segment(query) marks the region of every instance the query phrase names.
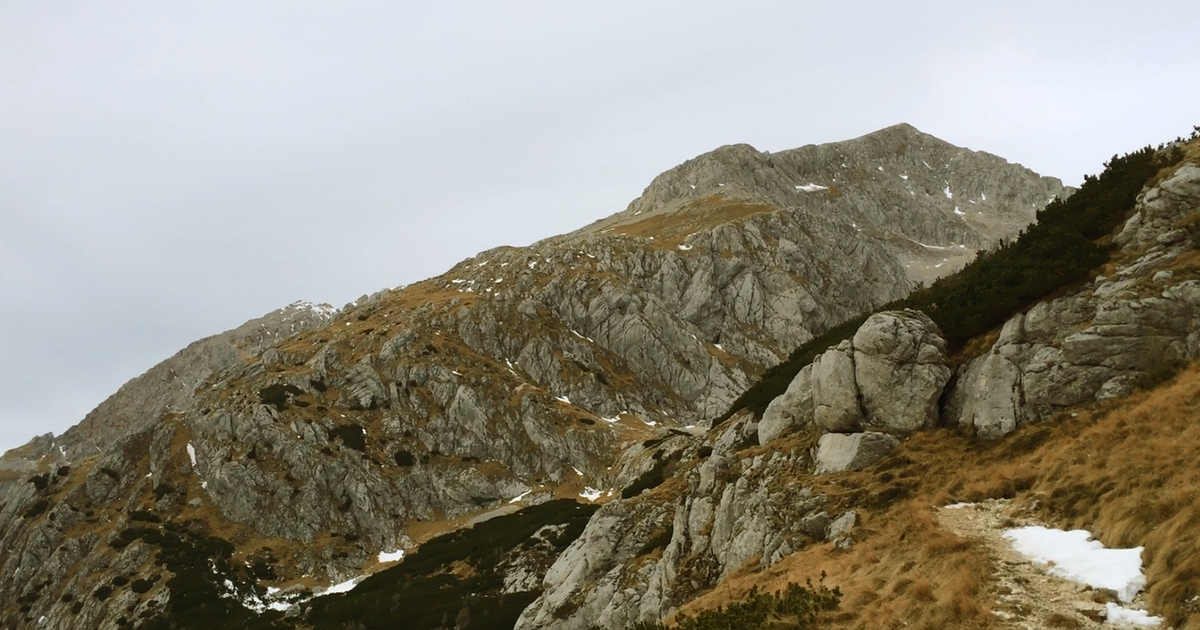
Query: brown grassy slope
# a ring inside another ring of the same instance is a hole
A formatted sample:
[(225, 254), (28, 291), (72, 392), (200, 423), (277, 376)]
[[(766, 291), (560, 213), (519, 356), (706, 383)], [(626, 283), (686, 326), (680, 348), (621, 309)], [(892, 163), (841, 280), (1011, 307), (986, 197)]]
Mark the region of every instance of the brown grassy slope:
[(843, 552), (826, 543), (807, 548), (762, 571), (744, 571), (685, 607), (691, 613), (739, 599), (754, 585), (769, 591), (809, 579), (840, 587), (846, 596), (828, 628), (998, 628), (1001, 622), (991, 612), (993, 562), (979, 545), (938, 528), (932, 507), (958, 501), (1011, 497), (1014, 505), (1055, 526), (1087, 529), (1106, 545), (1116, 547), (1145, 546), (1143, 558), (1148, 581), (1147, 602), (1152, 611), (1180, 630), (1200, 630), (1200, 397), (1200, 364), (1193, 365), (1164, 386), (1126, 399), (1077, 410), (1054, 421), (1028, 426), (997, 442), (983, 442), (945, 429), (914, 434), (881, 463), (865, 471), (816, 478), (817, 487), (830, 495), (838, 509), (857, 505), (861, 524), (852, 534), (859, 542)]

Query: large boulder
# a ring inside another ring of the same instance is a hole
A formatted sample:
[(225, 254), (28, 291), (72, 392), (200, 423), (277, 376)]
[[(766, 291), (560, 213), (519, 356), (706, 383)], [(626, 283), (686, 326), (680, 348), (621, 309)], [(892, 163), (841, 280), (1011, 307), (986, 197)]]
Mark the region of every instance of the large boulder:
[(849, 341), (843, 341), (836, 347), (825, 352), (814, 359), (811, 373), (813, 393), (814, 421), (820, 428), (833, 432), (852, 432), (860, 429), (863, 422), (863, 415), (859, 403), (859, 391), (857, 387), (853, 347)]
[(815, 456), (816, 470), (817, 474), (860, 470), (878, 461), (894, 448), (900, 440), (888, 434), (876, 432), (866, 432), (849, 434), (829, 433), (822, 436), (818, 443)]
[(810, 364), (800, 371), (783, 394), (774, 399), (765, 410), (757, 428), (759, 443), (766, 444), (780, 436), (813, 423), (814, 401), (812, 387), (812, 365)]
[(907, 432), (933, 426), (938, 420), (938, 401), (951, 374), (945, 354), (946, 344), (934, 322), (922, 312), (907, 309), (901, 312), (884, 312), (873, 315), (859, 328), (853, 339), (855, 377), (867, 427), (894, 432)]
[(975, 434), (984, 439), (996, 439), (1011, 432), (1024, 421), (1024, 410), (1021, 403), (1021, 371), (1011, 360), (997, 352), (991, 352), (967, 365), (960, 376), (949, 400), (948, 411), (952, 423), (974, 430)]

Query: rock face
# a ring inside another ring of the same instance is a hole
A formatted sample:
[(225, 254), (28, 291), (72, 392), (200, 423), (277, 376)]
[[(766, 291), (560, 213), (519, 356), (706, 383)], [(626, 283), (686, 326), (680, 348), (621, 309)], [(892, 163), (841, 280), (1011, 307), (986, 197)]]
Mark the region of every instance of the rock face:
[(1140, 194), (1135, 212), (1115, 238), (1125, 259), (1110, 276), (1097, 276), (1092, 283), (1071, 294), (1040, 303), (1008, 320), (995, 343), (981, 356), (959, 368), (955, 385), (947, 395), (946, 422), (967, 427), (983, 438), (999, 438), (1024, 423), (1047, 419), (1069, 406), (1128, 394), (1136, 383), (1163, 377), (1174, 367), (1200, 358), (1200, 282), (1174, 271), (1197, 246), (1184, 226), (1200, 207), (1200, 167), (1186, 161), (1160, 183)]
[(899, 432), (905, 432), (933, 426), (938, 418), (938, 399), (951, 374), (945, 352), (946, 344), (933, 321), (919, 311), (907, 310), (903, 312), (889, 312), (872, 315), (860, 328), (853, 337), (855, 376), (867, 427)]
[(812, 364), (801, 369), (784, 393), (769, 404), (758, 424), (758, 440), (760, 444), (765, 444), (788, 432), (805, 426), (813, 421), (815, 411), (813, 395)]
[[(1200, 358), (1200, 281), (1176, 271), (1197, 248), (1193, 218), (1200, 207), (1200, 167), (1185, 161), (1159, 183), (1140, 194), (1135, 211), (1113, 241), (1122, 248), (1123, 260), (1109, 276), (1097, 276), (1092, 283), (1072, 293), (1037, 304), (1007, 321), (987, 351), (958, 367), (952, 380), (945, 356), (945, 345), (932, 322), (920, 312), (880, 313), (869, 318), (852, 337), (819, 356), (794, 379), (786, 394), (772, 402), (758, 427), (762, 445), (792, 430), (813, 424), (824, 431), (848, 433), (872, 429), (896, 434), (941, 424), (963, 426), (985, 440), (1003, 437), (1025, 423), (1048, 419), (1069, 406), (1128, 394), (1136, 384), (1168, 375), (1172, 368)], [(937, 408), (944, 395), (945, 408)]]
[[(812, 363), (811, 376), (798, 376), (792, 384), (798, 389), (804, 386), (800, 381), (811, 380), (813, 408), (812, 420), (819, 427), (830, 432), (852, 432), (870, 428), (891, 432), (906, 432), (935, 425), (938, 417), (937, 402), (951, 374), (945, 354), (945, 343), (932, 320), (920, 312), (908, 310), (901, 312), (886, 312), (873, 315), (862, 325), (851, 340), (844, 341), (816, 358)], [(786, 399), (779, 404), (789, 406), (791, 416), (804, 425), (805, 405), (790, 405)], [(803, 400), (798, 392), (794, 399)]]
[(782, 479), (802, 479), (810, 463), (802, 448), (748, 456), (738, 453), (757, 430), (751, 418), (741, 415), (707, 438), (693, 438), (683, 443), (680, 468), (673, 482), (632, 498), (607, 504), (598, 511), (585, 530), (546, 574), (544, 594), (524, 611), (517, 625), (517, 629), (554, 628), (585, 630), (592, 627), (621, 628), (640, 621), (657, 620), (730, 573), (753, 561), (759, 566), (770, 566), (786, 555), (815, 540), (824, 540), (832, 520), (826, 510), (830, 500), (801, 483), (778, 483)]
[[(774, 476), (810, 467), (806, 451), (740, 459), (738, 448), (815, 421), (844, 430), (908, 431), (926, 424), (927, 399), (912, 391), (889, 393), (888, 369), (933, 383), (938, 377), (936, 337), (915, 314), (895, 314), (863, 338), (828, 353), (811, 371), (811, 397), (798, 387), (796, 404), (759, 423), (744, 418), (712, 445), (670, 431), (718, 418), (755, 377), (796, 346), (842, 321), (906, 294), (916, 283), (951, 271), (978, 250), (1016, 233), (1050, 197), (1071, 192), (1059, 183), (987, 154), (968, 151), (901, 125), (850, 141), (766, 155), (744, 145), (719, 148), (660, 175), (625, 211), (581, 230), (524, 247), (490, 249), (431, 280), (361, 298), (337, 312), (298, 305), (193, 345), (129, 383), (65, 435), (41, 438), (0, 458), (0, 599), (21, 604), (0, 610), (15, 626), (45, 617), (42, 628), (117, 628), (122, 615), (163, 615), (173, 603), (153, 544), (132, 535), (144, 527), (133, 515), (222, 541), (244, 555), (259, 554), (269, 538), (277, 585), (307, 574), (334, 581), (356, 574), (376, 552), (414, 546), (413, 527), (437, 531), (507, 506), (557, 496), (631, 496), (596, 515), (622, 528), (590, 527), (574, 558), (584, 564), (552, 569), (546, 603), (529, 614), (603, 620), (605, 624), (654, 617), (757, 555), (768, 564), (811, 537), (798, 525), (824, 502), (803, 487), (779, 489)], [(684, 475), (696, 491), (671, 506), (638, 498), (680, 465), (695, 458), (706, 460)], [(661, 541), (662, 561), (630, 569), (622, 563)], [(105, 586), (118, 570), (123, 580), (151, 580), (148, 592)], [(652, 586), (632, 595), (622, 583), (644, 580)], [(579, 595), (583, 583), (600, 594)], [(112, 597), (89, 596), (107, 587)]]

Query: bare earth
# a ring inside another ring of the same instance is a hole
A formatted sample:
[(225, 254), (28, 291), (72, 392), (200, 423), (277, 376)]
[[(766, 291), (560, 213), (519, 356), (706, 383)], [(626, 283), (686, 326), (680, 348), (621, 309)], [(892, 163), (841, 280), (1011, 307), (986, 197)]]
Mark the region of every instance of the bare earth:
[[(992, 500), (957, 508), (938, 508), (939, 525), (955, 534), (984, 544), (996, 568), (995, 580), (991, 588), (993, 613), (1009, 628), (1025, 630), (1058, 628), (1071, 629), (1098, 629), (1116, 627), (1104, 622), (1106, 611), (1105, 602), (1116, 601), (1115, 595), (1047, 574), (1041, 566), (1030, 561), (1013, 550), (1010, 541), (1002, 537), (1002, 532), (1008, 528), (1042, 524), (1013, 514), (1013, 509), (1008, 500)], [(1131, 607), (1144, 608), (1138, 600)]]

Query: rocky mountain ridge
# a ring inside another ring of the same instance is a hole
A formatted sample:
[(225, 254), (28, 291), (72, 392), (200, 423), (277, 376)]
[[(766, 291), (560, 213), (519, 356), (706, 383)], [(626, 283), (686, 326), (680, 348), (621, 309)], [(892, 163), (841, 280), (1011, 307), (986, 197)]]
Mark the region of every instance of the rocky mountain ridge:
[[(1068, 192), (1061, 184), (989, 155), (960, 150), (902, 124), (860, 139), (766, 156), (744, 146), (721, 148), (662, 175), (624, 213), (575, 233), (520, 248), (491, 249), (430, 280), (363, 298), (339, 312), (300, 317), (200, 343), (134, 381), (60, 439), (45, 438), (2, 458), (6, 471), (0, 507), (0, 593), (20, 606), (4, 614), (17, 627), (44, 618), (44, 627), (114, 627), (169, 618), (182, 594), (162, 583), (162, 544), (133, 534), (145, 523), (187, 524), (179, 540), (230, 547), (233, 561), (267, 565), (268, 583), (287, 585), (307, 575), (334, 581), (358, 574), (375, 553), (409, 547), (478, 516), (564, 496), (613, 497), (658, 485), (678, 464), (711, 447), (712, 465), (697, 487), (715, 491), (718, 481), (740, 473), (745, 497), (726, 502), (738, 508), (776, 485), (774, 467), (800, 465), (800, 459), (774, 455), (747, 469), (733, 456), (758, 430), (738, 422), (710, 447), (690, 436), (719, 416), (754, 377), (793, 347), (845, 319), (902, 296), (920, 280), (952, 270), (950, 251), (968, 252), (1012, 236), (1048, 197)], [(747, 507), (708, 545), (721, 559), (693, 582), (696, 590), (758, 552), (768, 558), (787, 553), (800, 539), (741, 522), (761, 512)], [(630, 528), (640, 537), (687, 530), (667, 506)], [(678, 601), (672, 575), (663, 575), (658, 605), (637, 597), (637, 611), (661, 613)], [(821, 498), (786, 494), (795, 509), (820, 505)], [(753, 546), (744, 531), (762, 533), (770, 548)], [(141, 579), (145, 591), (122, 588)], [(807, 528), (825, 532), (818, 517)], [(636, 500), (614, 509), (638, 510)], [(297, 334), (272, 334), (287, 325)]]
[(837, 549), (855, 544), (854, 525), (861, 510), (887, 504), (908, 491), (902, 483), (858, 504), (819, 491), (815, 475), (858, 470), (880, 461), (911, 432), (938, 426), (959, 426), (983, 439), (998, 439), (1026, 423), (1045, 421), (1084, 404), (1128, 395), (1137, 383), (1151, 382), (1184, 364), (1200, 360), (1200, 302), (1194, 289), (1200, 278), (1200, 239), (1194, 226), (1200, 214), (1200, 151), (1193, 141), (1189, 159), (1175, 165), (1139, 195), (1133, 212), (1112, 240), (1120, 249), (1113, 263), (1089, 283), (1015, 314), (978, 354), (951, 368), (937, 326), (920, 312), (883, 312), (870, 317), (850, 339), (826, 351), (796, 376), (787, 392), (775, 399), (760, 419), (748, 411), (736, 415), (704, 439), (681, 439), (671, 447), (680, 466), (675, 478), (644, 494), (602, 506), (583, 533), (547, 572), (545, 592), (522, 615), (517, 628), (618, 628), (667, 618), (685, 603), (737, 572), (762, 572), (800, 548), (829, 540)]

